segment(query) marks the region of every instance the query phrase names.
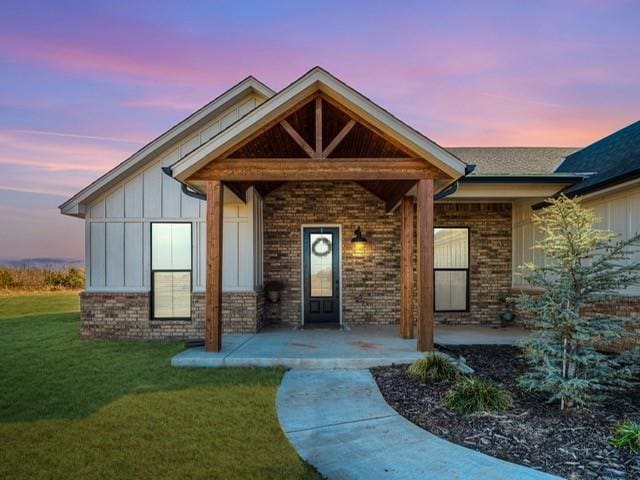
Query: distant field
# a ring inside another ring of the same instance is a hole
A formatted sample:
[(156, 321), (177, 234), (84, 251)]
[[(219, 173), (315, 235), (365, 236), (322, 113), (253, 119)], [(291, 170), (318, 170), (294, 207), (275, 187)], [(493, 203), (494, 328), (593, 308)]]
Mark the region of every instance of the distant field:
[(42, 267), (34, 266), (22, 266), (16, 267), (4, 266), (0, 266), (0, 292), (9, 292), (13, 291), (26, 292), (63, 290), (77, 290), (83, 288), (85, 284), (85, 273), (83, 268), (71, 267), (62, 267), (58, 266), (46, 266)]
[(275, 394), (283, 372), (278, 369), (176, 369), (169, 366), (170, 357), (182, 349), (180, 342), (142, 342), (80, 341), (78, 329), (78, 293), (0, 296), (0, 478), (15, 479), (146, 479), (315, 479), (319, 476), (296, 455), (280, 428), (275, 411)]

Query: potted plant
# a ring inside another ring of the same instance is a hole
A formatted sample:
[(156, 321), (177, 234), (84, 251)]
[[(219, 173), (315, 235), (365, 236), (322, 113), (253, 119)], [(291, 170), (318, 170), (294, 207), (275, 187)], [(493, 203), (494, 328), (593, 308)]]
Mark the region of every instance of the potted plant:
[(500, 303), (503, 305), (503, 311), (500, 315), (501, 325), (503, 328), (511, 325), (514, 321), (516, 316), (512, 297), (505, 295), (499, 298)]
[(280, 301), (281, 293), (284, 288), (284, 283), (278, 280), (274, 280), (266, 283), (264, 287), (265, 295), (269, 302), (273, 303), (277, 303)]

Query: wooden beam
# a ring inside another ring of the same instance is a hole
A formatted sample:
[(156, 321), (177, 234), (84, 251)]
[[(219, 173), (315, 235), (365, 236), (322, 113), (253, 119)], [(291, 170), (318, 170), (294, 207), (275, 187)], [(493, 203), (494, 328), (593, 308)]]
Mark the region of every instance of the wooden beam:
[(427, 178), (438, 178), (440, 174), (422, 160), (410, 159), (386, 158), (369, 158), (367, 159), (330, 159), (309, 161), (309, 159), (244, 159), (240, 160), (228, 159), (211, 162), (193, 175), (187, 180), (192, 181), (219, 180), (227, 182), (256, 181), (312, 181), (335, 180), (417, 180)]
[(414, 337), (413, 318), (413, 287), (414, 281), (413, 276), (414, 224), (414, 206), (412, 197), (403, 197), (401, 205), (401, 273), (400, 280), (401, 300), (400, 334), (402, 338), (409, 339)]
[(323, 142), (322, 133), (323, 129), (322, 118), (323, 114), (322, 109), (322, 99), (319, 97), (317, 97), (315, 103), (315, 153), (314, 158), (321, 158), (322, 152), (322, 146)]
[(286, 120), (282, 120), (280, 123), (281, 125), (298, 145), (308, 154), (310, 158), (315, 158), (316, 154), (314, 149), (310, 146)]
[(330, 143), (327, 147), (321, 154), (322, 158), (327, 158), (333, 151), (342, 141), (351, 130), (355, 126), (356, 122), (355, 120), (351, 119), (342, 129)]
[(434, 241), (433, 218), (434, 214), (433, 201), (433, 179), (423, 179), (418, 181), (417, 196), (417, 302), (418, 309), (417, 322), (417, 351), (433, 351), (434, 347), (433, 335), (434, 297), (434, 261), (433, 257)]
[(207, 182), (207, 187), (206, 244), (207, 269), (206, 274), (206, 312), (205, 335), (205, 350), (211, 352), (220, 352), (222, 342), (222, 279), (223, 207), (223, 187), (220, 181), (213, 180)]
[(285, 119), (294, 112), (314, 100), (318, 96), (317, 94), (305, 98), (295, 103), (287, 108), (275, 119), (271, 120), (254, 131), (247, 137), (231, 146), (221, 154), (220, 154), (218, 158), (234, 157), (234, 153), (273, 127), (279, 124), (283, 118)]
[(348, 109), (337, 101), (322, 93), (321, 97), (331, 105), (357, 121), (399, 149), (405, 152), (408, 156), (419, 157), (418, 153), (411, 150), (407, 147), (388, 135), (361, 116)]

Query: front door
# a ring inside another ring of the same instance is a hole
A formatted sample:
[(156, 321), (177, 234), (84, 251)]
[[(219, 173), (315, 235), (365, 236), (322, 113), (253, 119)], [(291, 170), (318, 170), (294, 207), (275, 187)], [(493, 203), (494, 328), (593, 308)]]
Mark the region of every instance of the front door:
[(340, 323), (340, 299), (339, 250), (340, 246), (339, 229), (335, 227), (303, 227), (303, 245), (304, 323)]

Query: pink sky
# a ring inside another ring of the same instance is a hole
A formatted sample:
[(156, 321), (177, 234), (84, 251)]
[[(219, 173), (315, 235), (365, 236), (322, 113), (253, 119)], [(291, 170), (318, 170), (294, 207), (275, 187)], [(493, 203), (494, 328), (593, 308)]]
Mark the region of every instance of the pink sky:
[(582, 146), (639, 119), (640, 107), (640, 7), (637, 2), (584, 0), (526, 2), (326, 2), (310, 4), (299, 2), (189, 2), (188, 7), (174, 2), (39, 2), (7, 0), (0, 21), (0, 213), (5, 225), (0, 234), (2, 257), (45, 256), (82, 257), (82, 222), (57, 215), (55, 206), (202, 105), (250, 73), (278, 91), (314, 65), (321, 65), (443, 146)]

